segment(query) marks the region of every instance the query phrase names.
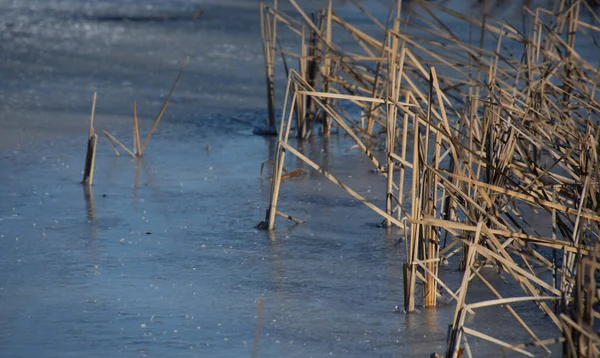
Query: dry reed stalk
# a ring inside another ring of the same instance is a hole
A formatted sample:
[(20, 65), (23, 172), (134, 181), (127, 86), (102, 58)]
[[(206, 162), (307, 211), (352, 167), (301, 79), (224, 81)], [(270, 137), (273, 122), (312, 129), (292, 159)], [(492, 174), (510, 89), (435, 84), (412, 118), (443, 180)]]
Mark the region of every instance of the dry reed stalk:
[(94, 92), (92, 106), (89, 129), (88, 141), (87, 145), (86, 158), (84, 168), (83, 183), (89, 186), (91, 186), (93, 182), (96, 150), (98, 137), (95, 133), (94, 124), (96, 102), (98, 93)]
[(95, 111), (97, 96), (97, 92), (94, 92), (91, 115), (89, 129), (89, 136), (90, 138), (95, 134), (94, 125), (93, 127), (95, 115)]
[(411, 168), (413, 164), (409, 164), (406, 159), (408, 126), (409, 121), (409, 117), (407, 113), (404, 113), (403, 119), (402, 138), (401, 142), (402, 147), (400, 157), (395, 158), (399, 163), (400, 167), (399, 171), (398, 188), (398, 219), (401, 219), (403, 211), (402, 212), (402, 207), (404, 200), (404, 190), (405, 170), (405, 166)]
[(86, 162), (85, 166), (83, 183), (89, 186), (93, 184), (94, 169), (95, 165), (95, 160), (96, 150), (98, 138), (97, 134), (93, 134), (93, 136), (89, 138), (88, 143), (88, 149), (86, 158)]
[(273, 178), (272, 182), (269, 207), (266, 212), (266, 228), (270, 231), (274, 229), (276, 210), (280, 187), (281, 183), (281, 179), (285, 157), (285, 152), (282, 148), (281, 144), (283, 141), (287, 142), (291, 128), (291, 122), (294, 106), (297, 96), (297, 91), (292, 96), (291, 104), (289, 107), (289, 113), (287, 121), (285, 121), (288, 108), (288, 101), (291, 90), (292, 81), (289, 79), (286, 88), (285, 98), (279, 134), (278, 135), (278, 144), (275, 158), (275, 167), (273, 173)]
[(591, 357), (596, 358), (600, 357), (600, 334), (595, 327), (597, 327), (596, 321), (600, 318), (600, 313), (598, 304), (600, 303), (600, 284), (597, 278), (600, 273), (600, 244), (596, 244), (592, 254), (581, 258), (577, 263), (574, 291), (574, 298), (572, 307), (564, 307), (560, 317), (563, 326), (564, 346), (565, 357)]
[[(264, 3), (260, 3), (261, 27), (261, 37), (263, 45), (263, 51), (266, 73), (266, 83), (268, 107), (267, 127), (265, 130), (270, 133), (276, 133), (275, 120), (275, 94), (274, 69), (276, 34), (276, 16), (271, 17), (267, 10), (267, 7)], [(275, 12), (277, 9), (277, 0), (274, 1)]]
[[(450, 332), (450, 336), (448, 344), (447, 355), (448, 358), (455, 358), (457, 355), (460, 343), (464, 330), (463, 326), (466, 313), (465, 306), (466, 295), (469, 282), (469, 276), (471, 268), (475, 258), (476, 251), (470, 245), (467, 252), (465, 270), (460, 288), (460, 292), (458, 298), (452, 327)], [(481, 231), (483, 222), (479, 221), (477, 225), (477, 229), (474, 237), (472, 240), (472, 244), (477, 244), (480, 239)]]
[[(304, 139), (307, 134), (306, 118), (307, 114), (307, 108), (306, 104), (307, 100), (305, 96), (300, 96), (297, 100), (296, 118), (297, 124), (297, 138)], [(305, 37), (305, 30), (306, 26), (302, 24), (301, 43), (301, 56), (299, 59), (299, 72), (303, 78), (308, 78), (307, 53), (307, 47)], [(297, 85), (296, 84), (294, 88), (296, 92), (298, 89)]]
[[(392, 155), (395, 154), (396, 135), (397, 107), (394, 102), (386, 101), (386, 112), (387, 116), (386, 131), (387, 167), (386, 176), (387, 174), (386, 197), (386, 211), (388, 215), (392, 215), (394, 207), (394, 195), (393, 191), (394, 181), (394, 168), (395, 164)], [(389, 55), (388, 64), (388, 70), (389, 76), (386, 90), (387, 92), (387, 97), (397, 100), (399, 96), (401, 77), (397, 75), (402, 71), (402, 64), (398, 65), (398, 58), (397, 54), (399, 45), (397, 39), (393, 37), (392, 42), (392, 50)], [(394, 29), (399, 28), (400, 18), (401, 1), (398, 1), (396, 18), (394, 21)], [(391, 221), (385, 220), (386, 228), (390, 228), (392, 225)], [(402, 194), (399, 190), (398, 197)], [(367, 127), (367, 132), (370, 130)]]
[(190, 58), (191, 57), (187, 56), (182, 67), (177, 76), (168, 95), (165, 99), (164, 103), (156, 117), (154, 122), (141, 148), (140, 153), (143, 153), (152, 135), (156, 129), (165, 112), (167, 108), (171, 98), (180, 80), (183, 73), (187, 67)]
[[(332, 0), (329, 0), (326, 15), (326, 21), (323, 21), (323, 25), (325, 28), (325, 38), (323, 42), (325, 46), (323, 53), (323, 68), (321, 71), (323, 74), (323, 88), (322, 92), (330, 92), (330, 81), (332, 66), (332, 62), (329, 49), (332, 47), (331, 40), (332, 42)], [(323, 121), (323, 134), (327, 136), (330, 134), (331, 126), (331, 121), (327, 113), (324, 113), (322, 123)], [(325, 99), (325, 104), (328, 104), (329, 99)]]
[[(433, 107), (432, 98), (433, 86), (431, 72), (429, 78), (429, 88), (427, 100), (427, 110), (425, 132), (419, 139), (421, 144), (419, 148), (419, 156), (420, 172), (419, 189), (417, 199), (417, 211), (413, 218), (418, 220), (424, 215), (432, 215), (429, 209), (430, 199), (430, 188), (431, 180), (430, 172), (425, 166), (429, 162), (430, 150), (429, 151), (431, 128), (431, 114)], [(421, 250), (419, 254), (425, 260), (429, 260), (432, 253), (430, 249), (429, 243), (431, 239), (431, 227), (427, 225), (417, 227), (416, 234), (412, 238), (413, 245)], [(423, 289), (423, 297), (425, 306), (431, 306), (435, 305), (436, 293), (431, 286), (434, 282), (428, 274), (424, 282)], [(418, 257), (413, 257), (414, 261)]]
[[(410, 241), (406, 240), (409, 245), (409, 249), (406, 254), (407, 258), (407, 262), (405, 266), (405, 280), (404, 284), (405, 296), (405, 310), (409, 312), (413, 311), (415, 306), (415, 301), (414, 297), (416, 281), (416, 269), (414, 263), (417, 257), (419, 244), (418, 239), (420, 226), (411, 221), (410, 230)], [(419, 207), (419, 196), (420, 160), (419, 156), (420, 136), (419, 122), (417, 116), (413, 116), (413, 142), (412, 155), (413, 153), (412, 168), (411, 211), (410, 218), (414, 221), (419, 220), (418, 213), (420, 211), (415, 209)]]
[(141, 157), (143, 154), (141, 146), (139, 131), (138, 119), (137, 112), (137, 106), (136, 101), (134, 101), (133, 106), (133, 115), (134, 135), (134, 154), (136, 154)]
[(296, 218), (288, 214), (280, 212), (281, 211), (276, 211), (276, 214), (280, 216), (296, 223), (297, 224), (303, 224), (304, 222), (305, 221)]
[(120, 157), (120, 153), (117, 148), (116, 145), (108, 135), (107, 137), (105, 133), (106, 138), (108, 139), (109, 143), (114, 151), (117, 157)]
[(132, 151), (119, 141), (107, 131), (104, 131), (104, 133), (107, 138), (117, 153), (118, 157), (119, 155), (117, 149), (116, 151), (115, 143), (125, 150), (131, 157), (135, 158), (136, 156)]

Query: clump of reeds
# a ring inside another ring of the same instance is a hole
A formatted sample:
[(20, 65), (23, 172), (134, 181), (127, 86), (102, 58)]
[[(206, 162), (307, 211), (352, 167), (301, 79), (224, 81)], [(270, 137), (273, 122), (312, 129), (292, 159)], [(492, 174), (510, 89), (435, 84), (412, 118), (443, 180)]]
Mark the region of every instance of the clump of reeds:
[[(107, 131), (103, 131), (106, 137), (117, 156), (121, 156), (118, 147), (120, 147), (132, 157), (142, 157), (144, 151), (151, 137), (156, 129), (166, 110), (170, 102), (172, 96), (189, 62), (189, 55), (185, 61), (175, 80), (171, 89), (154, 121), (154, 122), (142, 145), (141, 143), (137, 111), (137, 104), (134, 100), (133, 107), (133, 150), (131, 150), (120, 141)], [(83, 183), (88, 186), (92, 186), (93, 180), (95, 159), (98, 136), (95, 131), (94, 122), (97, 93), (94, 93), (92, 106), (92, 110), (89, 128), (88, 144), (86, 154), (86, 159), (84, 168)]]
[[(549, 345), (564, 341), (564, 337), (539, 337), (524, 317), (510, 305), (529, 301), (563, 332), (566, 326), (557, 312), (574, 304), (577, 263), (591, 255), (600, 235), (600, 162), (600, 103), (597, 96), (600, 73), (598, 64), (590, 62), (574, 50), (577, 36), (593, 37), (600, 28), (582, 18), (582, 11), (599, 21), (587, 2), (557, 0), (553, 10), (524, 8), (528, 26), (525, 32), (494, 18), (473, 18), (430, 2), (413, 1), (410, 16), (403, 17), (402, 2), (397, 1), (385, 25), (361, 8), (361, 12), (385, 33), (383, 40), (375, 38), (338, 16), (331, 5), (310, 16), (293, 0), (288, 0), (299, 16), (294, 17), (280, 10), (277, 0), (272, 7), (260, 6), (269, 92), (275, 51), (298, 60), (297, 70), (290, 69), (279, 130), (269, 206), (262, 228), (273, 230), (287, 152), (294, 155), (383, 217), (387, 226), (406, 230), (405, 309), (411, 312), (416, 306), (417, 283), (422, 284), (421, 297), (425, 306), (435, 306), (442, 291), (457, 302), (449, 337), (447, 357), (456, 357), (461, 349), (471, 356), (467, 335), (532, 357), (532, 346), (550, 352)], [(319, 129), (326, 137), (333, 127), (352, 138), (386, 180), (385, 208), (378, 208), (294, 147), (289, 140), (293, 129), (299, 138), (306, 138)], [(466, 316), (483, 307), (504, 307), (531, 341), (527, 342), (506, 342), (466, 326)], [(506, 297), (480, 270), (487, 265), (494, 265), (522, 289), (524, 295)], [(459, 287), (449, 287), (440, 275), (440, 263), (459, 257), (464, 279)], [(464, 42), (440, 20), (439, 13), (478, 31), (478, 43)], [(298, 38), (300, 51), (296, 54), (276, 46), (281, 29), (290, 29)], [(523, 214), (524, 209), (537, 212), (537, 220), (551, 222), (553, 234), (545, 237)], [(351, 34), (362, 53), (336, 45), (333, 29)], [(471, 302), (468, 288), (475, 284), (485, 286), (496, 299)], [(385, 142), (385, 160), (379, 161), (373, 151), (373, 141)], [(363, 114), (359, 117), (347, 113), (351, 104)], [(496, 44), (490, 49), (484, 45), (492, 40)]]

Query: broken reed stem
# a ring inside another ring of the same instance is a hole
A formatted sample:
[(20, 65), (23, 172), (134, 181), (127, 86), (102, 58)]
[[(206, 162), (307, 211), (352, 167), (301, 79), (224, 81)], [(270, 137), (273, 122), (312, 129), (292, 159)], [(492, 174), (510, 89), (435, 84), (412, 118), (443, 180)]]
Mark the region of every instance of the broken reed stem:
[(143, 154), (140, 141), (139, 129), (137, 113), (137, 106), (136, 101), (134, 101), (133, 106), (133, 113), (134, 135), (134, 154), (137, 153), (137, 155), (141, 157)]
[(97, 92), (94, 92), (93, 98), (91, 115), (89, 129), (89, 138), (90, 138), (95, 134), (94, 125), (95, 111), (97, 96)]
[(97, 94), (98, 93), (94, 92), (92, 106), (89, 129), (88, 140), (86, 154), (86, 158), (84, 168), (83, 183), (89, 186), (91, 186), (93, 182), (95, 159), (98, 136), (95, 134), (95, 130), (93, 124), (94, 122)]
[[(271, 26), (270, 14), (268, 13), (268, 9), (264, 3), (260, 3), (260, 10), (261, 34), (261, 39), (263, 47), (263, 52), (265, 68), (268, 114), (266, 131), (276, 133), (275, 116), (275, 97), (274, 64), (275, 57), (276, 31), (276, 16), (273, 16), (273, 22)], [(274, 1), (274, 9), (277, 10), (277, 0)]]
[(187, 56), (182, 67), (177, 76), (170, 91), (163, 104), (144, 142), (139, 153), (143, 153), (151, 137), (158, 125), (164, 114), (174, 92), (189, 62), (190, 57)]
[(297, 224), (302, 224), (306, 221), (301, 220), (291, 216), (291, 215), (285, 213), (279, 212), (281, 211), (276, 211), (276, 214), (282, 217), (292, 221), (296, 223)]
[(88, 148), (86, 158), (86, 162), (85, 166), (83, 183), (89, 186), (93, 184), (94, 171), (96, 150), (98, 138), (97, 134), (93, 134), (93, 135), (88, 141)]

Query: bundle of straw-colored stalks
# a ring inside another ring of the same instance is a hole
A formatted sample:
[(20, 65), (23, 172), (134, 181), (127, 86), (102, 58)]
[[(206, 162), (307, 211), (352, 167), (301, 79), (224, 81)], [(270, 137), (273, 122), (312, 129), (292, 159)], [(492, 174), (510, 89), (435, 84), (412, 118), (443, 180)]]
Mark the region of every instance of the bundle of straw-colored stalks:
[[(273, 97), (275, 52), (298, 59), (298, 67), (289, 71), (276, 152), (270, 201), (263, 227), (273, 230), (286, 153), (293, 154), (383, 217), (387, 226), (406, 229), (405, 306), (407, 311), (415, 310), (417, 285), (422, 285), (423, 305), (434, 307), (442, 291), (457, 303), (449, 337), (447, 357), (456, 357), (461, 350), (471, 355), (466, 336), (474, 337), (532, 357), (534, 348), (550, 352), (550, 344), (565, 341), (562, 336), (540, 338), (522, 315), (510, 305), (529, 301), (562, 331), (567, 326), (557, 313), (574, 305), (577, 264), (591, 255), (600, 235), (600, 138), (599, 65), (576, 51), (578, 37), (593, 47), (600, 20), (586, 1), (557, 0), (552, 10), (523, 8), (527, 25), (524, 31), (492, 18), (475, 19), (429, 2), (412, 1), (408, 13), (397, 0), (385, 25), (359, 6), (366, 18), (385, 33), (379, 40), (338, 16), (331, 6), (309, 15), (293, 0), (287, 0), (296, 14), (284, 13), (276, 0), (273, 7), (261, 6), (268, 94)], [(351, 138), (387, 180), (385, 209), (377, 207), (294, 147), (289, 141), (292, 131), (304, 139), (318, 131), (327, 136), (334, 127)], [(465, 317), (481, 307), (504, 307), (531, 341), (509, 343), (466, 326)], [(491, 265), (506, 273), (524, 294), (509, 297), (491, 284), (484, 267)], [(449, 287), (440, 276), (440, 263), (457, 258), (464, 273), (460, 287)], [(442, 21), (442, 16), (458, 26), (477, 28), (477, 41), (465, 41)], [(279, 46), (278, 36), (285, 29), (299, 38), (299, 51), (295, 54)], [(471, 285), (485, 286), (495, 299), (480, 302), (467, 294)], [(333, 32), (350, 34), (356, 43), (353, 47), (336, 44)], [(378, 160), (371, 145), (377, 141), (385, 144), (385, 160)], [(347, 110), (352, 106), (358, 109), (360, 116)]]

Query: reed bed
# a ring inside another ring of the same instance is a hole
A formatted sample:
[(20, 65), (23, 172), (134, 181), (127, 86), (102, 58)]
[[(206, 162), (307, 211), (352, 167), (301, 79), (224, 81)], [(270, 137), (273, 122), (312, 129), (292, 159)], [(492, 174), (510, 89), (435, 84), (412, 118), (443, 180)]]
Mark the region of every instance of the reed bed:
[[(378, 39), (337, 15), (331, 5), (309, 15), (293, 0), (287, 0), (294, 12), (284, 12), (277, 0), (272, 7), (260, 5), (268, 94), (274, 96), (275, 53), (297, 59), (297, 69), (288, 69), (288, 78), (278, 136), (269, 204), (262, 227), (273, 231), (287, 153), (292, 154), (380, 215), (387, 226), (404, 230), (407, 256), (404, 266), (404, 308), (409, 313), (418, 304), (433, 308), (442, 294), (455, 302), (456, 310), (450, 327), (446, 356), (472, 355), (469, 343), (479, 339), (528, 356), (562, 342), (568, 355), (598, 357), (600, 336), (593, 320), (598, 319), (598, 238), (600, 234), (600, 162), (600, 102), (598, 98), (600, 67), (577, 52), (577, 39), (583, 37), (592, 47), (600, 29), (598, 17), (586, 1), (557, 0), (552, 8), (523, 9), (526, 25), (522, 30), (492, 18), (473, 18), (430, 2), (412, 1), (404, 6), (397, 0), (385, 24), (360, 7), (360, 11), (385, 35)], [(377, 207), (291, 145), (290, 135), (305, 139), (318, 133), (327, 137), (333, 128), (351, 138), (386, 180), (385, 208)], [(482, 308), (506, 310), (518, 328), (530, 338), (527, 342), (508, 342), (468, 326), (465, 318)], [(528, 301), (557, 327), (557, 337), (541, 337), (515, 306)], [(490, 283), (490, 265), (521, 289), (521, 295), (508, 295)], [(439, 264), (458, 264), (463, 271), (461, 284), (455, 288), (445, 282)], [(280, 46), (278, 38), (284, 30), (298, 40), (295, 53)], [(464, 40), (443, 22), (441, 18), (477, 31)], [(468, 294), (472, 286), (485, 287), (494, 298), (482, 301)], [(340, 46), (333, 35), (343, 33), (354, 38), (354, 46)], [(384, 156), (377, 155), (375, 144), (384, 149)], [(269, 113), (273, 113), (274, 100), (269, 101)]]

